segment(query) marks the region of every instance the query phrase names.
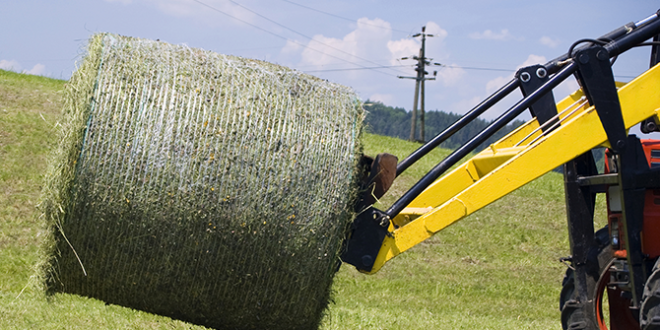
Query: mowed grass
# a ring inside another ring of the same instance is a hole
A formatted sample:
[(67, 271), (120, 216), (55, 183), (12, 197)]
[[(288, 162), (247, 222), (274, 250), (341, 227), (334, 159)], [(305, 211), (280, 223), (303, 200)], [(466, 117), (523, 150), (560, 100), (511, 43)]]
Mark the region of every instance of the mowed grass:
[(57, 145), (56, 127), (62, 107), (61, 99), (65, 81), (57, 80), (0, 70), (0, 329), (200, 329), (204, 328), (166, 318), (103, 303), (99, 301), (71, 295), (56, 295), (48, 298), (43, 292), (38, 279), (36, 266), (39, 261), (44, 227), (39, 221), (36, 206), (39, 200), (43, 176), (46, 170), (50, 149)]
[[(349, 265), (344, 265), (335, 279), (334, 298), (321, 329), (560, 329), (558, 298), (565, 267), (557, 259), (568, 254), (562, 176), (556, 173), (550, 173), (441, 232), (436, 236), (392, 260), (376, 275), (361, 275)], [(36, 210), (48, 153), (56, 144), (56, 127), (59, 117), (64, 81), (0, 71), (0, 329), (204, 329), (186, 323), (73, 295), (45, 296), (36, 277), (43, 229)], [(407, 171), (377, 206), (385, 208), (450, 151), (438, 149)], [(393, 153), (401, 159), (420, 145), (392, 138), (365, 134), (365, 153), (372, 155), (382, 152)], [(604, 207), (601, 200), (597, 219), (605, 221)]]
[[(335, 303), (324, 323), (326, 329), (560, 329), (558, 299), (565, 267), (557, 259), (568, 254), (562, 175), (555, 173), (549, 173), (471, 216), (446, 229), (427, 241), (390, 261), (378, 274), (365, 276), (345, 265), (337, 277)], [(395, 154), (401, 159), (420, 145), (380, 136), (366, 135), (366, 153), (373, 154), (386, 151)], [(447, 150), (435, 150), (428, 159), (410, 169), (393, 188), (395, 194), (399, 194), (447, 154)], [(383, 200), (384, 208), (395, 199), (387, 195)]]

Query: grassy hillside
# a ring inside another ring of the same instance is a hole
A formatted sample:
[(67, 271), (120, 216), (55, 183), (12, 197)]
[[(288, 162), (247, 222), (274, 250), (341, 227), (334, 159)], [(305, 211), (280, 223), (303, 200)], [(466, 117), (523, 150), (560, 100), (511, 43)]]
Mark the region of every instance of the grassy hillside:
[[(323, 323), (323, 329), (537, 329), (542, 328), (559, 329), (558, 298), (564, 267), (557, 259), (568, 254), (561, 175), (549, 173), (474, 215), (450, 227), (433, 238), (391, 261), (378, 274), (369, 276), (358, 273), (348, 265), (344, 265), (335, 280), (334, 300)], [(42, 176), (46, 167), (46, 155), (56, 143), (54, 132), (59, 116), (61, 90), (66, 82), (45, 78), (0, 71), (0, 329), (203, 329), (182, 322), (104, 303), (96, 300), (68, 295), (58, 295), (48, 298), (43, 294), (35, 277), (35, 265), (38, 261), (42, 228), (35, 208), (39, 198)], [(383, 199), (381, 207), (385, 207), (444, 156), (449, 152), (436, 149), (429, 157), (410, 169), (397, 181), (390, 194)], [(386, 151), (402, 158), (416, 148), (417, 144), (375, 135), (365, 135), (365, 152), (372, 155)], [(601, 213), (598, 217), (604, 222), (605, 216)]]
[[(558, 299), (565, 266), (558, 262), (559, 257), (568, 255), (568, 249), (562, 176), (556, 172), (548, 174), (441, 232), (428, 241), (393, 259), (377, 275), (367, 276), (358, 273), (349, 267), (343, 267), (336, 281), (336, 301), (325, 324), (327, 329), (545, 329), (560, 329)], [(394, 151), (400, 158), (415, 149), (418, 145), (387, 137), (367, 135), (366, 152), (372, 154), (385, 151)], [(394, 187), (394, 195), (400, 194), (448, 152), (436, 150), (428, 160), (404, 175)], [(383, 199), (384, 208), (395, 200), (392, 195)], [(597, 217), (604, 223), (606, 216), (602, 211)]]

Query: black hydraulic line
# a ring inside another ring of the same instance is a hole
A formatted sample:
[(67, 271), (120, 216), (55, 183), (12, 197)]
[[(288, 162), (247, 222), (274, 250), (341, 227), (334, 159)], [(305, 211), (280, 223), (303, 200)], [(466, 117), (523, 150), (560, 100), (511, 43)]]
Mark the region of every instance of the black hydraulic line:
[(514, 78), (501, 88), (468, 112), (432, 139), (413, 152), (397, 165), (397, 170), (396, 175), (398, 176), (418, 160), (453, 135), (495, 104), (519, 87), (519, 83), (518, 79)]
[[(644, 19), (637, 22), (631, 22), (612, 31), (596, 39), (599, 40), (609, 42), (614, 41), (635, 31), (639, 28), (647, 28), (651, 24), (660, 22), (659, 18), (660, 16), (660, 9), (658, 12)], [(544, 65), (547, 71), (551, 74), (557, 71), (561, 68), (561, 63), (571, 57), (566, 53), (548, 62)], [(583, 49), (592, 46), (590, 43), (576, 48), (575, 51)], [(621, 53), (620, 51), (617, 55)], [(642, 40), (649, 39), (647, 38)]]
[[(631, 32), (636, 28), (636, 23), (631, 22), (614, 30), (596, 39), (599, 40), (608, 42), (612, 40), (615, 40)], [(565, 61), (571, 57), (566, 53), (548, 62), (544, 65), (549, 74), (553, 74), (561, 69), (562, 65), (561, 63)], [(584, 49), (591, 46), (591, 44), (586, 44), (579, 47), (576, 47), (573, 52)]]
[(645, 41), (652, 38), (656, 35), (660, 33), (660, 19), (656, 19), (637, 29), (627, 35), (607, 44), (603, 46), (608, 52), (610, 57), (616, 56)]
[[(397, 177), (413, 164), (465, 126), (514, 90), (520, 85), (518, 79), (513, 79), (500, 89), (474, 108), (464, 115), (451, 125), (428, 142), (416, 150), (397, 165)], [(659, 15), (660, 11), (638, 22), (631, 22), (620, 27), (596, 39), (607, 42), (614, 41), (633, 32), (638, 28), (643, 28), (648, 31), (648, 25), (660, 23)], [(563, 66), (565, 61), (570, 58), (568, 52), (546, 63), (544, 66), (549, 74), (553, 74), (560, 70)], [(591, 44), (587, 44), (575, 48), (574, 52), (591, 46)]]
[(446, 171), (471, 152), (482, 143), (504, 126), (514, 119), (542, 96), (557, 86), (577, 70), (577, 65), (573, 62), (567, 64), (541, 87), (524, 98), (494, 121), (486, 128), (461, 147), (457, 149), (439, 163), (409, 190), (386, 211), (386, 215), (392, 218), (398, 214)]
[(635, 23), (637, 27), (643, 26), (643, 25), (647, 24), (647, 23), (657, 19), (660, 18), (660, 8), (657, 12), (652, 15)]

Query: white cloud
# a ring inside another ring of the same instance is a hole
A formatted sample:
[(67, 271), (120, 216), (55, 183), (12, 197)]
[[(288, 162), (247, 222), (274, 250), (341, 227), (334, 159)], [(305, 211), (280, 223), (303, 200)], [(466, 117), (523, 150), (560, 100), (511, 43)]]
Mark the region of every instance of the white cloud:
[(491, 80), (486, 83), (486, 93), (489, 95), (493, 93), (499, 89), (503, 86), (513, 78), (513, 74), (508, 76), (501, 76)]
[[(485, 87), (486, 95), (490, 95), (502, 87), (514, 77), (514, 73), (506, 75), (497, 77), (488, 81)], [(547, 61), (545, 57), (540, 55), (530, 54), (526, 60), (515, 68), (518, 69), (528, 66), (539, 64), (545, 64)], [(489, 112), (488, 117), (490, 118), (494, 118), (506, 109), (500, 104), (496, 106), (494, 111)]]
[(561, 43), (559, 39), (553, 39), (547, 36), (544, 36), (540, 38), (539, 43), (541, 43), (541, 44), (551, 48), (555, 48)]
[[(360, 18), (352, 31), (342, 36), (336, 37), (317, 35), (302, 48), (296, 45), (297, 41), (290, 40), (281, 50), (278, 61), (333, 81), (339, 82), (355, 89), (361, 97), (391, 105), (401, 105), (404, 100), (401, 91), (406, 89), (405, 104), (412, 103), (412, 92), (414, 88), (414, 81), (407, 79), (397, 79), (397, 76), (414, 76), (415, 72), (412, 67), (417, 61), (399, 61), (401, 57), (419, 55), (420, 38), (411, 38), (393, 39), (390, 23), (381, 19)], [(439, 62), (448, 57), (444, 42), (449, 33), (434, 22), (426, 22), (426, 33), (434, 35), (426, 39), (426, 56), (434, 62)], [(440, 83), (444, 84), (443, 91), (449, 87), (455, 91), (466, 75), (464, 70), (459, 68), (444, 68), (429, 66), (426, 71), (432, 72), (438, 69), (437, 82), (426, 82), (427, 94)], [(363, 67), (373, 67), (383, 65), (400, 65), (405, 63), (411, 67), (400, 67), (376, 70), (352, 70), (337, 72), (319, 72), (319, 70), (347, 69)]]
[[(429, 21), (426, 25), (425, 33), (432, 35), (433, 36), (427, 38), (426, 47), (426, 56), (438, 57), (444, 55), (444, 40), (448, 35), (447, 31), (443, 29), (435, 22)], [(396, 60), (405, 57), (417, 56), (419, 53), (419, 49), (421, 45), (419, 38), (412, 39), (411, 37), (398, 40), (392, 40), (387, 42), (387, 46), (393, 57), (391, 62), (392, 66), (396, 64)]]
[(192, 18), (194, 22), (213, 27), (227, 25), (243, 25), (242, 21), (261, 26), (257, 20), (257, 16), (244, 8), (225, 0), (204, 0), (203, 3), (190, 0), (104, 0), (105, 2), (126, 5), (139, 2), (144, 3), (148, 3), (167, 15), (184, 18)]
[(45, 66), (42, 64), (37, 63), (31, 70), (25, 71), (25, 73), (33, 75), (43, 75), (45, 72)]
[(476, 32), (469, 34), (469, 38), (478, 40), (482, 39), (489, 40), (497, 40), (504, 41), (508, 40), (517, 39), (510, 33), (508, 29), (503, 29), (499, 32), (494, 32), (491, 30), (486, 30), (483, 32)]
[[(302, 52), (302, 56), (301, 65), (313, 65), (320, 66), (332, 64), (341, 61), (343, 62), (360, 63), (364, 65), (366, 59), (376, 59), (383, 58), (383, 55), (390, 53), (387, 44), (391, 37), (391, 28), (389, 23), (383, 20), (377, 18), (373, 20), (366, 18), (360, 18), (357, 22), (357, 28), (346, 35), (341, 39), (326, 37), (322, 35), (315, 35)], [(372, 67), (373, 64), (366, 64)]]
[[(189, 17), (208, 26), (215, 26), (227, 24), (238, 25), (244, 24), (237, 20), (224, 15), (225, 14), (250, 23), (256, 23), (256, 15), (225, 0), (205, 0), (203, 4), (189, 0), (139, 0), (139, 1), (148, 3), (156, 7), (162, 12), (168, 15), (176, 17)], [(119, 3), (126, 5), (133, 3), (133, 0), (103, 0), (112, 3)]]
[(41, 75), (45, 74), (45, 66), (39, 63), (35, 65), (29, 70), (24, 70), (18, 61), (12, 60), (0, 60), (0, 69), (30, 74), (35, 75)]
[(454, 64), (452, 64), (442, 68), (438, 71), (437, 79), (442, 81), (443, 85), (447, 87), (456, 85), (464, 76), (466, 73), (466, 71)]
[(286, 54), (297, 53), (301, 51), (303, 46), (302, 47), (303, 44), (301, 42), (292, 40), (287, 40), (287, 41), (284, 47), (282, 48), (281, 53)]
[(45, 66), (39, 63), (35, 65), (29, 70), (24, 70), (18, 61), (12, 60), (0, 60), (0, 69), (30, 74), (35, 75), (41, 75), (45, 74)]
[(408, 57), (417, 56), (419, 53), (419, 49), (420, 45), (418, 41), (414, 39), (402, 39), (393, 41), (394, 40), (387, 41), (387, 47), (391, 54), (392, 54), (391, 65), (397, 65), (397, 60), (403, 57)]
[(442, 41), (446, 38), (448, 34), (446, 30), (442, 29), (439, 25), (434, 22), (431, 21), (426, 24), (426, 33), (434, 35), (433, 36), (433, 40), (437, 40)]
[[(444, 41), (448, 34), (448, 32), (440, 27), (437, 23), (430, 21), (425, 25), (426, 29), (425, 32), (432, 36), (427, 37), (426, 46), (426, 56), (437, 60), (437, 59), (446, 57), (446, 53), (444, 45)], [(418, 55), (421, 43), (419, 38), (404, 38), (404, 39), (389, 41), (388, 44), (388, 48), (393, 55), (393, 60), (406, 56)]]
[[(392, 32), (390, 23), (379, 18), (369, 19), (365, 17), (358, 19), (356, 28), (341, 39), (316, 34), (313, 38), (301, 52), (300, 66), (324, 66), (341, 62), (358, 63), (365, 66), (374, 66), (374, 63), (370, 63), (364, 60), (389, 58), (389, 65), (400, 65), (399, 59), (403, 57), (410, 57), (418, 54), (420, 45), (419, 39), (406, 38), (392, 41)], [(435, 36), (427, 38), (427, 48), (426, 55), (434, 57), (442, 56), (442, 51), (443, 40), (447, 37), (447, 32), (434, 22), (427, 22), (426, 27), (426, 32)], [(300, 47), (290, 40), (282, 49), (283, 54), (295, 53)], [(455, 70), (447, 70), (444, 76), (448, 79), (452, 77), (457, 77), (459, 72)], [(414, 63), (410, 60), (409, 64)]]
[(571, 94), (580, 88), (580, 87), (576, 80), (574, 79), (568, 78), (570, 79), (567, 79), (556, 87), (553, 91), (556, 99), (558, 101), (562, 99)]
[[(497, 90), (514, 77), (514, 73), (505, 76), (501, 76), (493, 79), (487, 82), (486, 87), (486, 93), (491, 94)], [(548, 60), (543, 56), (532, 54), (530, 54), (526, 60), (515, 68), (518, 69), (529, 66), (537, 64), (545, 64)]]
[(454, 103), (450, 106), (448, 110), (451, 112), (460, 114), (464, 114), (473, 108), (483, 100), (481, 96), (475, 96), (468, 99), (465, 99), (458, 102)]
[(517, 70), (524, 67), (533, 65), (538, 64), (545, 64), (548, 60), (543, 56), (538, 55), (530, 54), (526, 60), (521, 64), (517, 66)]
[(13, 60), (0, 60), (0, 69), (7, 70), (15, 71), (18, 72), (21, 70), (21, 66), (17, 61)]
[(375, 93), (368, 97), (369, 100), (372, 101), (380, 102), (384, 104), (389, 105), (393, 104), (394, 100), (395, 100), (394, 95), (390, 94), (383, 94)]

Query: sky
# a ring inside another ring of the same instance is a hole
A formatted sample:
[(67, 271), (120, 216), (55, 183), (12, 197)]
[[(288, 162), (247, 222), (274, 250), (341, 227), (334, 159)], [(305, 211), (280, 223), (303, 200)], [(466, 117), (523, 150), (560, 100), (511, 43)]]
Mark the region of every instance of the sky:
[[(434, 35), (426, 39), (426, 56), (439, 65), (428, 67), (427, 72), (437, 71), (437, 80), (426, 82), (425, 110), (439, 110), (461, 114), (466, 112), (510, 79), (517, 68), (547, 61), (565, 53), (574, 41), (584, 38), (596, 38), (622, 25), (648, 17), (660, 8), (660, 1), (615, 1), (611, 0), (565, 1), (498, 1), (476, 0), (449, 1), (407, 0), (63, 0), (0, 0), (0, 68), (61, 79), (68, 79), (84, 55), (86, 42), (94, 33), (106, 32), (161, 41), (272, 62), (352, 87), (364, 101), (370, 100), (410, 110), (413, 106), (414, 80), (397, 76), (415, 76), (414, 61), (400, 59), (419, 54), (420, 39), (411, 37), (426, 26), (426, 33)], [(648, 68), (650, 48), (644, 47), (622, 55), (613, 67), (617, 80), (628, 81)], [(495, 118), (518, 98), (519, 93), (483, 116), (487, 119)], [(560, 99), (578, 87), (572, 80), (555, 89), (555, 98)]]

